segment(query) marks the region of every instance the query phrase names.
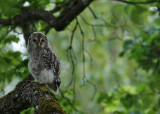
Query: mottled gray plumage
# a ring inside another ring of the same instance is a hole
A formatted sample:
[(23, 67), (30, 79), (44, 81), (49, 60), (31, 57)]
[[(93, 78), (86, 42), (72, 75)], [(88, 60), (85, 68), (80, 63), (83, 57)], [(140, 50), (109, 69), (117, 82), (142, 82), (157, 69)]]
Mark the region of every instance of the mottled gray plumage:
[(30, 72), (35, 79), (36, 80), (42, 83), (44, 83), (48, 85), (56, 92), (59, 87), (61, 82), (60, 77), (60, 63), (57, 58), (55, 54), (52, 52), (48, 42), (47, 37), (43, 34), (39, 32), (35, 32), (33, 33), (32, 33), (28, 40), (28, 45), (27, 43), (28, 51), (28, 52), (30, 56), (30, 60), (28, 64), (28, 67)]

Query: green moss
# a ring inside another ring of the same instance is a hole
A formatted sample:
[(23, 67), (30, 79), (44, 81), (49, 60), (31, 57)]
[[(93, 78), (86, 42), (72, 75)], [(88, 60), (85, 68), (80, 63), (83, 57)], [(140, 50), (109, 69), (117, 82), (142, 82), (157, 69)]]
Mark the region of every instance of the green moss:
[(50, 93), (49, 89), (47, 87), (43, 86), (41, 87), (40, 88), (41, 91), (46, 93)]
[(19, 114), (33, 114), (34, 112), (34, 107), (30, 107), (32, 108), (29, 108), (25, 110), (24, 110)]
[(42, 93), (52, 94), (50, 95), (52, 95), (54, 99), (56, 99), (55, 95), (50, 91), (48, 87), (44, 86), (41, 86), (40, 89)]
[(60, 105), (56, 100), (49, 98), (41, 98), (39, 104), (39, 112), (40, 114), (44, 114), (48, 113), (55, 112), (62, 114), (66, 114), (62, 107)]

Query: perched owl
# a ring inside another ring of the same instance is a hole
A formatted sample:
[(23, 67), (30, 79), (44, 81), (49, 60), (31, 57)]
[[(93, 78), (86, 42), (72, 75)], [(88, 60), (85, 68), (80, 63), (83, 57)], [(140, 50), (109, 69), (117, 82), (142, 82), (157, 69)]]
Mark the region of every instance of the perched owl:
[(46, 84), (50, 87), (56, 92), (58, 88), (59, 88), (61, 83), (60, 76), (60, 63), (55, 54), (52, 52), (46, 36), (43, 34), (39, 32), (35, 32), (31, 34), (28, 40), (27, 49), (28, 47), (28, 52), (30, 56), (30, 60), (28, 64), (28, 67), (30, 72), (35, 79), (36, 80), (42, 83)]

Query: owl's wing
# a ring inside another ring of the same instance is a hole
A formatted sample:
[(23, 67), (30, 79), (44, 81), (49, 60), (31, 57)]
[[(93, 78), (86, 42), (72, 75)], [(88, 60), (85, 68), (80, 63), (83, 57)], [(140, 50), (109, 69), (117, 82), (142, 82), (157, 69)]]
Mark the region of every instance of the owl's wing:
[(53, 85), (53, 89), (56, 93), (58, 89), (59, 88), (61, 83), (60, 74), (60, 63), (58, 59), (55, 55), (53, 55), (54, 57), (54, 61), (53, 70), (54, 76)]
[(52, 53), (52, 52), (48, 47), (45, 51), (44, 49), (44, 54), (42, 55), (44, 63), (44, 67), (47, 69), (52, 71), (54, 75), (54, 77), (53, 84), (49, 84), (53, 89), (55, 92), (57, 91), (60, 86), (61, 82), (60, 75), (60, 63), (58, 59), (54, 53)]

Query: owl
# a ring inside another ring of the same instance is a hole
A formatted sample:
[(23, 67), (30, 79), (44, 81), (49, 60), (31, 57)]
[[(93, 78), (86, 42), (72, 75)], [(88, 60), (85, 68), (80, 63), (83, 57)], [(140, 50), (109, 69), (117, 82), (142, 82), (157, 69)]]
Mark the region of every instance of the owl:
[(48, 41), (46, 36), (43, 34), (39, 32), (33, 32), (28, 39), (28, 43), (27, 45), (28, 51), (30, 58), (28, 65), (29, 70), (32, 75), (34, 78), (36, 80), (41, 83), (46, 84), (50, 87), (56, 92), (60, 86), (61, 82), (60, 75), (60, 63), (58, 59), (54, 53), (53, 53), (51, 49)]

